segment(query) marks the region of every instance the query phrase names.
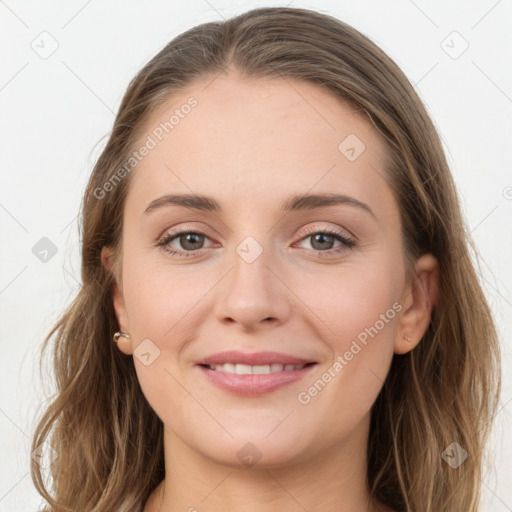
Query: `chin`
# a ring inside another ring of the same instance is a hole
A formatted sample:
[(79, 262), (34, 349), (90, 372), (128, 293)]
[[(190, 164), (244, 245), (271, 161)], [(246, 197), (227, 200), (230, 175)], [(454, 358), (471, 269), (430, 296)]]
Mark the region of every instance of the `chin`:
[[(301, 435), (296, 435), (288, 428), (277, 434), (277, 429), (269, 435), (267, 430), (255, 429), (253, 424), (251, 428), (246, 428), (243, 432), (231, 430), (230, 432), (235, 438), (227, 438), (217, 439), (213, 436), (206, 434), (201, 435), (203, 442), (195, 447), (191, 446), (196, 452), (216, 463), (224, 465), (234, 469), (265, 469), (286, 466), (307, 458), (307, 447), (299, 445)], [(209, 439), (212, 444), (204, 445), (204, 439)]]

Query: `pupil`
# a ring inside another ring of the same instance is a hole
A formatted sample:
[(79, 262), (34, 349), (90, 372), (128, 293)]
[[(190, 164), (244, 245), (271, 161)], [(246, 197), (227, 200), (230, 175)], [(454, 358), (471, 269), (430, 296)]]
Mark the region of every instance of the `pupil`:
[(193, 244), (195, 243), (203, 241), (202, 240), (203, 235), (191, 233), (183, 235), (180, 238), (180, 243), (183, 248), (193, 250), (197, 249), (199, 248)]
[[(323, 250), (332, 248), (333, 239), (332, 235), (321, 234), (317, 234), (313, 236), (313, 241), (312, 246), (317, 249)], [(326, 241), (330, 242), (329, 244), (328, 242), (329, 247), (324, 246), (326, 245), (321, 246), (323, 241), (325, 244), (326, 239), (331, 239)], [(320, 247), (315, 247), (316, 242), (320, 242)]]

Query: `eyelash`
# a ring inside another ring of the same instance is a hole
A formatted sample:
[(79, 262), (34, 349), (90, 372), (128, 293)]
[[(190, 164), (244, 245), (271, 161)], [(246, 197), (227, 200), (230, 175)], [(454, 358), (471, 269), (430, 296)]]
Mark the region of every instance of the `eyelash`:
[[(354, 240), (346, 237), (336, 230), (328, 228), (323, 229), (313, 228), (309, 228), (300, 240), (300, 242), (310, 237), (314, 234), (320, 234), (332, 236), (343, 244), (339, 247), (322, 251), (311, 249), (321, 255), (327, 254), (327, 258), (334, 253), (339, 253), (348, 249), (352, 249), (357, 244)], [(203, 249), (201, 249), (194, 251), (181, 251), (174, 249), (169, 249), (167, 246), (175, 239), (183, 235), (189, 234), (202, 235), (208, 238), (206, 234), (199, 231), (187, 230), (183, 230), (167, 234), (156, 244), (168, 253), (181, 257), (189, 257), (195, 255)]]

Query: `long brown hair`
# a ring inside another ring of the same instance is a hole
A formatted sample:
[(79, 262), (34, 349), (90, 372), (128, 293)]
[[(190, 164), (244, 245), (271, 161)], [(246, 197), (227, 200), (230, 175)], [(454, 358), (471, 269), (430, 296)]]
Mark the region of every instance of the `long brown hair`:
[[(432, 253), (439, 262), (439, 298), (426, 333), (417, 347), (407, 354), (394, 355), (390, 372), (372, 409), (368, 449), (368, 485), (372, 496), (398, 511), (431, 512), (476, 512), (478, 507), (485, 445), (497, 407), (501, 384), (500, 351), (495, 325), (471, 258), (476, 253), (463, 221), (453, 180), (436, 130), (413, 87), (395, 63), (369, 39), (340, 20), (311, 10), (292, 8), (258, 8), (224, 21), (201, 24), (176, 37), (135, 76), (125, 93), (109, 139), (92, 172), (82, 204), (82, 285), (78, 295), (45, 339), (41, 349), (41, 359), (53, 340), (52, 358), (57, 391), (38, 420), (31, 449), (51, 446), (57, 456), (49, 466), (50, 482), (44, 482), (42, 467), (33, 459), (30, 473), (37, 489), (48, 503), (45, 512), (141, 511), (150, 493), (164, 477), (163, 425), (142, 394), (132, 359), (121, 354), (111, 339), (118, 327), (110, 293), (114, 274), (106, 270), (99, 259), (103, 246), (114, 248), (118, 263), (123, 206), (132, 171), (119, 172), (134, 150), (139, 132), (149, 114), (174, 93), (198, 81), (230, 69), (252, 77), (297, 78), (320, 86), (368, 117), (387, 143), (390, 159), (387, 171), (401, 213), (404, 247), (409, 262), (425, 253)], [(443, 456), (446, 450), (459, 450), (455, 442), (469, 455), (456, 469)]]

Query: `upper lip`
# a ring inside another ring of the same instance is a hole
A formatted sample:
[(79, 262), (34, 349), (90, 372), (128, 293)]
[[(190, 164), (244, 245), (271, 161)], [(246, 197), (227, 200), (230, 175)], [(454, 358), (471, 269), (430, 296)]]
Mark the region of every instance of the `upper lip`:
[(274, 363), (279, 363), (285, 365), (289, 364), (298, 365), (316, 362), (287, 354), (270, 351), (249, 353), (237, 351), (225, 351), (208, 356), (198, 361), (197, 365), (207, 365), (211, 366), (219, 364), (244, 364), (252, 366), (259, 365), (268, 365)]

